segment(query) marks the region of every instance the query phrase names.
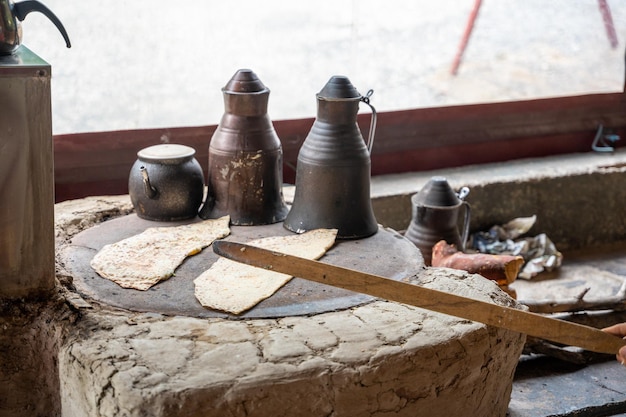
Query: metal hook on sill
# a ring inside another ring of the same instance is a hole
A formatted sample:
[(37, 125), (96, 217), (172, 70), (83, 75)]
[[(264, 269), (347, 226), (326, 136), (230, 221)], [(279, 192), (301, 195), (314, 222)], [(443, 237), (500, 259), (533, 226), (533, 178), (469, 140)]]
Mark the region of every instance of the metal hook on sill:
[(614, 152), (614, 147), (610, 145), (620, 139), (619, 135), (615, 134), (608, 128), (606, 133), (602, 124), (600, 124), (596, 133), (594, 140), (592, 144), (592, 150), (596, 152)]

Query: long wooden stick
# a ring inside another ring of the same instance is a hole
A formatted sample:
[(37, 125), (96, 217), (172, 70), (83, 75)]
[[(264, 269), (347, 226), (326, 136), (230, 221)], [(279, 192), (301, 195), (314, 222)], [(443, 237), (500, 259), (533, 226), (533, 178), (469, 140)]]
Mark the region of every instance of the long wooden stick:
[(350, 269), (232, 242), (219, 241), (212, 244), (214, 252), (231, 260), (333, 286), (423, 308), (434, 311), (459, 317), (567, 345), (576, 346), (599, 353), (615, 354), (626, 342), (620, 338), (587, 326), (549, 318), (541, 315), (460, 296)]

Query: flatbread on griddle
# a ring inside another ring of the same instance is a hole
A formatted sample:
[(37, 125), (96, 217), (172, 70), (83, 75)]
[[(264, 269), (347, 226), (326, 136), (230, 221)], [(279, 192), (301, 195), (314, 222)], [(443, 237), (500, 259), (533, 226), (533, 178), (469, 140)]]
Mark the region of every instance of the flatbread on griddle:
[[(253, 307), (261, 301), (271, 296), (291, 279), (290, 275), (254, 267), (224, 258), (220, 258), (206, 271), (194, 280), (196, 297), (204, 307), (210, 308), (235, 314), (239, 314)], [(298, 235), (267, 237), (247, 242), (251, 245), (309, 259), (319, 259), (334, 245), (337, 229), (317, 229)]]
[(94, 257), (91, 262), (91, 266), (99, 275), (112, 281), (124, 288), (130, 288), (140, 290), (146, 290), (161, 281), (170, 278), (178, 266), (189, 256), (195, 255), (211, 244), (215, 240), (225, 237), (230, 233), (229, 224), (229, 215), (224, 217), (181, 226), (169, 227), (155, 227), (147, 229), (141, 233), (115, 243), (104, 246)]

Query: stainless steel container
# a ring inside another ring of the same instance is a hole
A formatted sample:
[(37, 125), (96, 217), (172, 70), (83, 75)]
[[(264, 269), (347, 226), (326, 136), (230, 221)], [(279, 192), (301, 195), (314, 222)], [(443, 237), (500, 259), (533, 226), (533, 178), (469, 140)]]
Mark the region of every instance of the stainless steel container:
[(23, 46), (15, 54), (0, 57), (0, 276), (0, 298), (38, 296), (54, 288), (55, 271), (54, 250), (54, 184), (50, 81), (51, 73), (50, 65)]

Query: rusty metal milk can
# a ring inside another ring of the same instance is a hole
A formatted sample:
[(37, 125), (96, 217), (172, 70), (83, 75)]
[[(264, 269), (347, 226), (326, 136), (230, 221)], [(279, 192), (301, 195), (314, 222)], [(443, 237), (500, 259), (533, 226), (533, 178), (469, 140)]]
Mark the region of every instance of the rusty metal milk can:
[(232, 225), (259, 225), (276, 223), (284, 220), (288, 210), (282, 194), (282, 146), (269, 117), (267, 111), (270, 90), (262, 83), (254, 72), (248, 69), (242, 69), (237, 71), (223, 89), (225, 112), (210, 142), (208, 164), (208, 195), (198, 215), (204, 219), (215, 218), (230, 215)]
[[(284, 226), (289, 230), (299, 233), (318, 228), (338, 228), (338, 238), (347, 239), (363, 238), (377, 233), (378, 227), (373, 211), (370, 198), (371, 158), (370, 154), (373, 143), (376, 121), (376, 111), (369, 103), (370, 91), (364, 98), (345, 76), (333, 76), (317, 95), (318, 110), (316, 119), (299, 152), (297, 163), (295, 195), (292, 208), (284, 222)], [(372, 108), (372, 120), (367, 144), (365, 143), (357, 124), (357, 116), (360, 102), (364, 102)]]

